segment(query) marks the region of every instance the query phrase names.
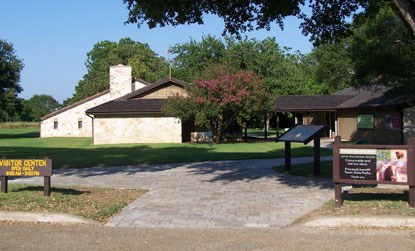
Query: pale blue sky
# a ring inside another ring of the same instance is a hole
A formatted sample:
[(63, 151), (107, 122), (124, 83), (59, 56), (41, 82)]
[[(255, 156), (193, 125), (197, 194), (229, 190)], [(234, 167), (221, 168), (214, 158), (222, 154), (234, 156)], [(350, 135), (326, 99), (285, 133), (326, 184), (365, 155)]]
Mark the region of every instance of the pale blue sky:
[[(71, 97), (78, 82), (86, 72), (85, 63), (87, 54), (97, 42), (105, 40), (116, 41), (124, 37), (130, 37), (136, 41), (149, 44), (150, 48), (161, 56), (166, 56), (165, 52), (174, 44), (188, 42), (192, 38), (198, 41), (205, 35), (220, 37), (223, 30), (223, 21), (216, 17), (210, 15), (205, 21), (205, 25), (198, 25), (157, 28), (151, 30), (146, 27), (139, 29), (134, 25), (123, 25), (129, 12), (121, 0), (0, 0), (0, 38), (12, 43), (18, 57), (22, 59), (25, 66), (22, 72), (20, 83), (24, 90), (19, 96), (27, 99), (36, 94), (49, 94), (61, 102), (65, 99)], [(275, 24), (270, 31), (263, 30), (245, 34), (250, 38), (261, 40), (267, 37), (275, 37), (280, 46), (287, 46), (305, 53), (310, 52), (312, 46), (299, 30), (299, 21), (291, 17), (286, 23), (283, 33)]]

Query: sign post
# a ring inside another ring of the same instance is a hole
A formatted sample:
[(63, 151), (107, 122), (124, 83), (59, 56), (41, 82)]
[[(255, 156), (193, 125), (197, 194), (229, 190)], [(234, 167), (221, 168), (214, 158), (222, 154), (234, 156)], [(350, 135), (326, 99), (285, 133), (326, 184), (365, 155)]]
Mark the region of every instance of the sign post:
[(52, 168), (52, 160), (48, 159), (0, 159), (0, 170), (1, 188), (1, 192), (6, 193), (8, 192), (8, 177), (23, 176), (29, 177), (36, 176), (44, 176), (44, 196), (50, 196), (51, 192), (51, 177), (53, 173)]
[(355, 184), (380, 184), (405, 185), (409, 185), (409, 206), (415, 207), (415, 166), (414, 153), (415, 148), (414, 139), (408, 140), (408, 145), (363, 145), (341, 144), (341, 138), (337, 135), (333, 147), (333, 177), (335, 192), (335, 207), (341, 207), (343, 203), (342, 183)]

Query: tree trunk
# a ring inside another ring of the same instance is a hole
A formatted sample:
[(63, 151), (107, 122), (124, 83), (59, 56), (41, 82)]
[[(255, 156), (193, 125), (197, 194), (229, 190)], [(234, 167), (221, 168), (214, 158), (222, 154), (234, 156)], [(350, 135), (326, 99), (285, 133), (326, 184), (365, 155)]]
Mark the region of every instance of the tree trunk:
[(397, 13), (406, 24), (411, 28), (414, 35), (415, 35), (415, 0), (394, 0), (394, 3), (396, 7), (397, 11)]
[(268, 137), (268, 119), (266, 115), (264, 115), (264, 140), (267, 141)]

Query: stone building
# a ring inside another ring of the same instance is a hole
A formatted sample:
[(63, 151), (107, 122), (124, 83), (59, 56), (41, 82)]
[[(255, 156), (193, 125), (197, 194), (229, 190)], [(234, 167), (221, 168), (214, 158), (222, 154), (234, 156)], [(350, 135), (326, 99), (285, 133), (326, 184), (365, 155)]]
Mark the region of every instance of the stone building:
[(42, 117), (40, 125), (40, 137), (92, 137), (94, 144), (133, 143), (178, 143), (190, 140), (191, 125), (183, 124), (178, 119), (165, 116), (162, 111), (162, 107), (166, 102), (167, 97), (178, 93), (185, 95), (183, 82), (174, 78), (163, 79), (153, 84), (142, 81), (132, 81), (131, 72), (131, 67), (122, 65), (110, 66), (110, 89), (102, 92), (69, 106)]

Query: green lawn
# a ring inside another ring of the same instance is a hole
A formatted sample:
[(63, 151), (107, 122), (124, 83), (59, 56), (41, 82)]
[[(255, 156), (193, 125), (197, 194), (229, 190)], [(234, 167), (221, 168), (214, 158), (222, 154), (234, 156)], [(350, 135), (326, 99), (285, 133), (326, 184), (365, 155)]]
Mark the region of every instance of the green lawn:
[[(19, 129), (0, 129), (0, 158), (41, 158), (48, 157), (52, 159), (54, 168), (77, 168), (97, 166), (135, 165), (144, 164), (189, 162), (202, 161), (233, 160), (271, 158), (282, 158), (284, 155), (284, 143), (266, 142), (238, 143), (214, 144), (215, 145), (190, 143), (180, 144), (127, 144), (105, 145), (91, 146), (91, 138), (44, 138), (42, 139), (38, 137), (38, 129), (28, 128), (21, 128)], [(292, 157), (313, 156), (313, 148), (302, 144), (292, 143)], [(331, 150), (322, 149), (322, 155), (331, 155)]]

